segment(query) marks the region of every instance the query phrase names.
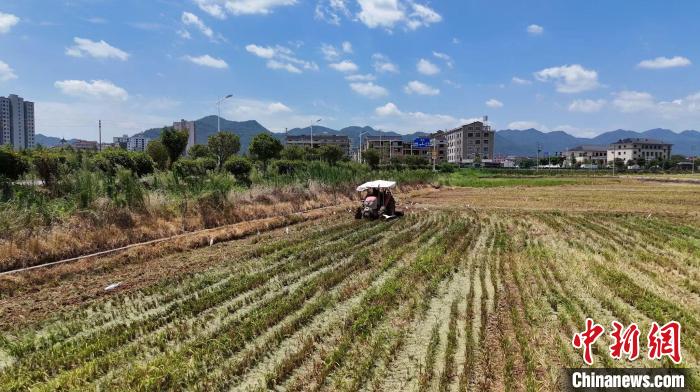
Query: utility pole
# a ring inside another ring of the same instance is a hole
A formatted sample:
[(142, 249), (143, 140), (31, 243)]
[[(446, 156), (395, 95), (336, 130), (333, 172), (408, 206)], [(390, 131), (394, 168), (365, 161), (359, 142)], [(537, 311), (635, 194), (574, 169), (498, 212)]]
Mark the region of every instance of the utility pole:
[(695, 174), (695, 168), (696, 152), (695, 154), (696, 147), (694, 144), (692, 147), (691, 145), (692, 163), (692, 174)]
[(537, 153), (536, 170), (537, 175), (539, 172), (540, 161), (539, 156), (541, 150), (541, 146), (538, 142), (537, 145)]
[(102, 149), (101, 129), (101, 120), (98, 120), (98, 151), (101, 151)]

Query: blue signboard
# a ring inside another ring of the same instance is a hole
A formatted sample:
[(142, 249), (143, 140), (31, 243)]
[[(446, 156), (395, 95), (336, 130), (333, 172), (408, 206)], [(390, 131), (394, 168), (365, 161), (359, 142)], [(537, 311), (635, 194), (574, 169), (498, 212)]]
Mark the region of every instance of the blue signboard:
[(430, 147), (431, 143), (430, 138), (420, 137), (416, 138), (415, 138), (413, 142), (413, 146), (417, 148), (425, 148)]

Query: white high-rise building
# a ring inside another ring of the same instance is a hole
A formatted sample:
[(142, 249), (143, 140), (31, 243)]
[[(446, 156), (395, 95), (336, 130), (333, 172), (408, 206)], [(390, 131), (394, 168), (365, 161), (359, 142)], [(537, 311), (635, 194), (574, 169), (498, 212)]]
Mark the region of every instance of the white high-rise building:
[(185, 152), (186, 155), (190, 148), (196, 144), (196, 121), (187, 121), (183, 119), (173, 123), (173, 128), (179, 131), (183, 131), (183, 130), (188, 132), (188, 141)]
[(0, 144), (5, 145), (10, 145), (16, 150), (20, 150), (34, 148), (35, 142), (34, 103), (25, 100), (17, 95), (12, 94), (7, 97), (0, 97)]

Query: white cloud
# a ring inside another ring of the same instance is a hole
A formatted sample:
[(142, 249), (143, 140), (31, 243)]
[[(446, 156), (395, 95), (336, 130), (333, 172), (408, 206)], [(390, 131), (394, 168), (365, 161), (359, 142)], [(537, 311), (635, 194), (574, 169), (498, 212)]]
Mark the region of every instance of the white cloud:
[(74, 37), (74, 46), (67, 48), (65, 53), (70, 56), (77, 57), (83, 57), (86, 55), (96, 58), (107, 59), (112, 58), (124, 61), (128, 60), (129, 54), (120, 49), (112, 46), (103, 40), (97, 41), (92, 41), (88, 39), (78, 37)]
[(273, 130), (283, 131), (285, 127), (305, 126), (321, 117), (325, 119), (329, 118), (318, 113), (303, 114), (298, 112), (283, 102), (263, 100), (251, 98), (239, 98), (235, 97), (225, 101), (222, 105), (222, 116), (234, 120), (242, 121), (245, 120), (257, 120), (267, 128)]
[(318, 66), (315, 62), (310, 62), (297, 58), (292, 50), (286, 47), (278, 45), (274, 47), (266, 47), (253, 44), (246, 45), (246, 50), (258, 57), (268, 59), (267, 66), (268, 68), (276, 70), (284, 70), (293, 73), (300, 73), (304, 70), (318, 70)]
[(333, 61), (337, 60), (340, 56), (340, 53), (337, 48), (336, 48), (332, 45), (326, 44), (322, 44), (321, 49), (321, 51), (323, 55), (325, 60), (329, 61)]
[(18, 78), (16, 74), (15, 74), (13, 69), (6, 63), (0, 60), (0, 81), (7, 81)]
[(331, 24), (340, 25), (341, 17), (350, 17), (351, 15), (346, 3), (349, 0), (320, 0), (317, 4), (315, 10), (315, 19), (323, 20)]
[(375, 113), (380, 116), (384, 116), (401, 115), (402, 113), (394, 103), (390, 102), (389, 102), (383, 106), (375, 108)]
[(270, 59), (274, 57), (276, 52), (274, 48), (270, 47), (259, 46), (254, 44), (250, 44), (246, 46), (246, 50), (251, 53), (261, 58)]
[(399, 69), (397, 65), (391, 62), (389, 58), (384, 55), (379, 53), (375, 53), (372, 57), (373, 61), (373, 66), (377, 73), (398, 73)]
[(421, 74), (428, 75), (434, 75), (439, 73), (440, 72), (440, 68), (426, 59), (420, 59), (417, 64), (417, 69)]
[(225, 11), (221, 4), (218, 4), (217, 2), (209, 0), (195, 0), (195, 2), (199, 7), (203, 11), (212, 16), (219, 19), (225, 19), (226, 15)]
[(214, 34), (213, 30), (206, 25), (198, 16), (193, 14), (189, 12), (183, 12), (181, 18), (181, 22), (187, 26), (193, 26), (197, 28), (201, 33), (211, 39), (214, 39)]
[(528, 85), (532, 84), (532, 81), (525, 79), (524, 79), (517, 77), (513, 77), (512, 79), (512, 83), (520, 85)]
[(186, 30), (178, 30), (177, 33), (181, 38), (186, 39), (191, 39), (191, 34)]
[(544, 32), (544, 28), (543, 27), (536, 24), (531, 24), (526, 29), (529, 34), (535, 36), (540, 35)]
[(587, 69), (578, 64), (547, 68), (535, 73), (534, 75), (536, 79), (543, 82), (554, 81), (558, 92), (565, 93), (577, 93), (594, 89), (599, 87), (598, 76), (597, 71)]
[(352, 73), (357, 72), (358, 68), (356, 64), (351, 61), (347, 60), (343, 60), (343, 61), (337, 63), (333, 63), (329, 64), (329, 66), (337, 71), (345, 73)]
[(12, 14), (4, 13), (0, 12), (0, 34), (8, 33), (11, 29), (13, 27), (19, 23), (20, 18)]
[(297, 0), (195, 0), (200, 9), (212, 16), (221, 19), (225, 19), (228, 14), (234, 15), (267, 14), (272, 13), (275, 8), (297, 4)]
[(592, 113), (600, 111), (605, 105), (606, 101), (602, 99), (595, 100), (587, 99), (580, 100), (575, 100), (569, 105), (568, 110), (572, 112)]
[(548, 127), (544, 126), (544, 125), (534, 121), (516, 121), (508, 124), (508, 129), (518, 130), (535, 129), (545, 132), (548, 131)]
[(398, 131), (404, 133), (415, 131), (431, 132), (441, 129), (451, 129), (462, 124), (469, 123), (476, 119), (457, 118), (453, 116), (444, 114), (433, 114), (421, 112), (405, 112), (401, 110), (393, 102), (389, 102), (382, 106), (375, 108), (375, 128)]
[(383, 28), (390, 30), (398, 25), (402, 25), (409, 30), (414, 30), (421, 27), (440, 22), (443, 18), (437, 12), (425, 5), (419, 4), (412, 1), (400, 0), (357, 0), (361, 10), (357, 14), (357, 19), (370, 28)]
[(419, 81), (413, 81), (409, 82), (404, 88), (404, 92), (408, 94), (412, 94), (427, 95), (434, 96), (439, 94), (440, 90)]
[(647, 69), (661, 69), (690, 66), (692, 64), (690, 60), (684, 57), (676, 56), (671, 58), (663, 57), (658, 57), (654, 59), (641, 61), (636, 67)]
[(344, 41), (341, 46), (342, 46), (343, 53), (344, 52), (349, 54), (353, 53), (353, 49), (352, 44), (348, 41)]
[(458, 83), (448, 79), (444, 80), (444, 83), (454, 88), (461, 88), (462, 86)]
[(485, 102), (486, 106), (490, 107), (491, 108), (501, 108), (505, 105), (500, 101), (496, 99), (492, 98)]
[(672, 122), (676, 124), (684, 124), (676, 126), (683, 127), (694, 127), (700, 119), (700, 92), (693, 93), (682, 98), (679, 98), (668, 101), (661, 101), (656, 99), (650, 93), (644, 92), (626, 90), (615, 93), (612, 103), (614, 107), (623, 113), (633, 113), (637, 116), (644, 116), (650, 118), (659, 118), (666, 122)]
[(346, 80), (355, 82), (360, 81), (372, 81), (377, 80), (375, 76), (371, 74), (356, 74), (352, 75), (349, 75), (345, 77)]
[(90, 81), (78, 80), (66, 80), (62, 81), (56, 81), (53, 85), (66, 95), (87, 98), (107, 99), (124, 101), (128, 99), (128, 95), (127, 91), (107, 80), (94, 80)]
[(289, 107), (280, 102), (273, 102), (275, 103), (270, 103), (267, 107), (268, 111), (272, 112), (270, 113), (290, 112), (292, 111)]
[(419, 4), (415, 3), (410, 3), (413, 9), (413, 13), (410, 13), (407, 25), (409, 29), (414, 30), (418, 28), (423, 26), (427, 27), (431, 24), (438, 23), (442, 21), (442, 17), (436, 12), (432, 9), (424, 5)]
[(224, 60), (213, 57), (209, 55), (204, 55), (195, 57), (187, 55), (185, 59), (195, 64), (208, 67), (220, 69), (224, 69), (228, 68), (228, 64)]
[(284, 70), (288, 72), (297, 74), (302, 73), (302, 70), (300, 69), (296, 66), (290, 63), (286, 63), (282, 62), (272, 59), (273, 60), (269, 60), (266, 64), (267, 68), (275, 70)]
[(434, 50), (433, 54), (435, 57), (440, 59), (444, 61), (449, 68), (453, 68), (454, 64), (451, 57), (448, 55), (444, 53), (436, 52)]
[(650, 110), (654, 108), (655, 104), (653, 96), (650, 94), (645, 92), (629, 91), (622, 91), (615, 94), (615, 98), (612, 103), (619, 110), (626, 113), (637, 112), (644, 110)]
[(384, 87), (377, 85), (372, 82), (368, 82), (360, 83), (361, 82), (350, 83), (351, 89), (357, 93), (363, 96), (371, 98), (379, 98), (388, 95), (388, 91)]

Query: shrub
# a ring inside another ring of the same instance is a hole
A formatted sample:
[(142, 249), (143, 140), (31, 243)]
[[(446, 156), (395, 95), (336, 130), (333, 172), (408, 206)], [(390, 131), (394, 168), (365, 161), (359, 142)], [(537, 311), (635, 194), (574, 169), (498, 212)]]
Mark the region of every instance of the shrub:
[(319, 152), (322, 160), (323, 160), (331, 165), (335, 165), (344, 158), (346, 154), (340, 147), (333, 145), (327, 145), (322, 147), (321, 147)]
[(281, 175), (291, 175), (297, 173), (297, 172), (306, 168), (306, 162), (298, 160), (292, 160), (282, 159), (274, 162), (274, 167), (276, 168), (276, 172)]
[(276, 159), (280, 157), (283, 146), (279, 140), (268, 134), (258, 134), (253, 139), (249, 148), (251, 156), (255, 159), (262, 162), (265, 167), (271, 159)]
[(119, 169), (116, 174), (116, 180), (115, 178), (113, 199), (118, 206), (139, 209), (144, 207), (144, 196), (145, 194), (143, 186), (135, 175), (129, 169)]
[[(196, 177), (202, 177), (206, 175), (209, 167), (211, 167), (212, 160), (205, 158), (191, 159), (193, 158), (184, 158), (176, 161), (172, 168), (174, 175), (181, 179), (186, 179)], [(214, 162), (214, 168), (216, 165)]]
[(160, 140), (155, 140), (150, 142), (149, 142), (146, 148), (146, 152), (151, 158), (154, 162), (156, 166), (159, 170), (166, 170), (168, 166), (169, 155), (168, 151)]
[(202, 158), (214, 158), (216, 157), (212, 152), (210, 148), (206, 145), (196, 144), (190, 148), (187, 152), (188, 157), (193, 159)]
[(225, 162), (224, 167), (225, 170), (233, 175), (236, 179), (238, 181), (248, 186), (251, 184), (249, 176), (252, 169), (252, 166), (249, 160), (241, 157), (235, 156), (231, 157)]
[(33, 156), (33, 164), (38, 175), (47, 186), (52, 186), (58, 178), (61, 164), (65, 159), (64, 157), (55, 153), (51, 153), (47, 151), (43, 151)]
[(9, 146), (0, 147), (0, 177), (4, 177), (10, 180), (15, 181), (24, 175), (29, 169), (29, 164), (26, 159), (14, 151)]
[(155, 164), (152, 158), (144, 152), (130, 152), (122, 149), (110, 148), (98, 153), (93, 160), (93, 163), (96, 168), (109, 175), (115, 175), (120, 168), (127, 169), (140, 176), (152, 173), (154, 170)]
[(372, 170), (376, 170), (379, 164), (380, 160), (380, 156), (378, 152), (376, 150), (372, 149), (368, 149), (363, 152), (362, 155), (363, 160), (369, 165)]
[(292, 161), (300, 161), (306, 159), (306, 153), (305, 149), (299, 146), (290, 145), (285, 146), (280, 155), (283, 160)]

